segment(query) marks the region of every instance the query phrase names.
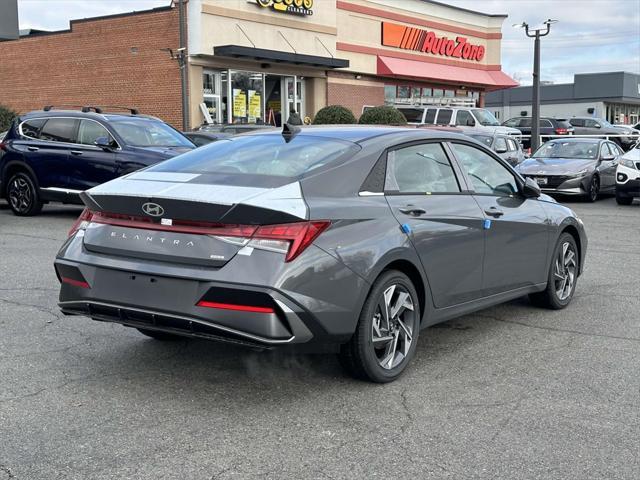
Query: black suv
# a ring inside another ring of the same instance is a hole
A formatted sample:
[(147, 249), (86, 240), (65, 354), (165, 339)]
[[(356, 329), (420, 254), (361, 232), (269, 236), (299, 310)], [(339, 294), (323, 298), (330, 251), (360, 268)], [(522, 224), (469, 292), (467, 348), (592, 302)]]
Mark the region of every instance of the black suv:
[[(550, 137), (545, 137), (545, 135), (555, 136), (556, 135), (572, 135), (575, 133), (572, 125), (566, 119), (546, 117), (541, 117), (539, 121), (539, 129), (542, 142), (543, 143), (551, 139)], [(502, 125), (518, 129), (524, 134), (530, 136), (523, 139), (522, 143), (525, 148), (530, 148), (531, 143), (530, 139), (532, 123), (532, 117), (514, 117), (504, 122)]]
[(38, 214), (44, 203), (55, 201), (66, 203), (80, 203), (79, 193), (92, 187), (195, 148), (192, 142), (179, 132), (157, 118), (138, 114), (134, 108), (128, 114), (116, 113), (103, 113), (99, 107), (84, 107), (80, 110), (57, 110), (46, 106), (42, 111), (35, 111), (18, 117), (12, 124), (4, 139), (0, 143), (0, 196), (6, 198), (15, 215), (26, 216)]

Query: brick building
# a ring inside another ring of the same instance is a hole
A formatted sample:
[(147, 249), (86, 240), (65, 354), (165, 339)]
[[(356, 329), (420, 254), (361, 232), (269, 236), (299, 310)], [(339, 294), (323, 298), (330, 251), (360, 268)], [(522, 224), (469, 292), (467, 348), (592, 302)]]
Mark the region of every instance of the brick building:
[[(486, 92), (517, 85), (500, 70), (501, 29), (506, 15), (490, 15), (449, 6), (432, 0), (186, 0), (188, 118), (191, 126), (208, 121), (220, 123), (279, 123), (291, 108), (311, 117), (324, 105), (343, 104), (359, 116), (364, 106), (401, 103), (442, 104), (464, 101), (482, 106)], [(69, 31), (30, 35), (1, 43), (0, 102), (22, 112), (48, 104), (131, 105), (181, 127), (181, 85), (178, 64), (167, 51), (179, 47), (178, 9), (175, 2), (165, 7), (143, 12), (72, 21)]]

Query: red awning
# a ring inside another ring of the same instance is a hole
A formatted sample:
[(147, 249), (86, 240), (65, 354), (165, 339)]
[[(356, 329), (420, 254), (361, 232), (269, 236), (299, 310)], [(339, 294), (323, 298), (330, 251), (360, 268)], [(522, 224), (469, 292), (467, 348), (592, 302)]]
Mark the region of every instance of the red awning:
[(423, 80), (434, 80), (464, 84), (472, 84), (484, 87), (488, 90), (495, 90), (515, 87), (520, 85), (503, 72), (498, 70), (491, 71), (432, 63), (382, 56), (377, 56), (377, 75), (388, 75), (413, 78)]

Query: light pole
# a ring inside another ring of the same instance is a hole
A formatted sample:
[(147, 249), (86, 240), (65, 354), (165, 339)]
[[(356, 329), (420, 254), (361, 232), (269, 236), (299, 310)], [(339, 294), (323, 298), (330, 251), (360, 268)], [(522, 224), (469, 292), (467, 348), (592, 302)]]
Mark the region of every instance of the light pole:
[(550, 33), (551, 24), (557, 23), (557, 20), (549, 19), (542, 23), (545, 27), (530, 29), (529, 25), (525, 22), (512, 25), (515, 27), (524, 28), (527, 37), (534, 38), (534, 55), (533, 78), (532, 104), (531, 137), (531, 151), (535, 152), (539, 146), (540, 134), (539, 136), (540, 110), (539, 90), (540, 82), (539, 76), (540, 74), (540, 38)]

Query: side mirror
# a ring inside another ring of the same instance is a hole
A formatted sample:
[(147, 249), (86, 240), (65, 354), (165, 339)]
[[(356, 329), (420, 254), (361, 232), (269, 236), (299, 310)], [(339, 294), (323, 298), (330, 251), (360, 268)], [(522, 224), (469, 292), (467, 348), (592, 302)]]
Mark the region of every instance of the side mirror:
[(472, 127), (476, 125), (476, 123), (474, 119), (470, 118), (468, 118), (466, 124), (468, 126)]
[(524, 184), (522, 188), (522, 194), (527, 198), (538, 198), (541, 194), (541, 190), (537, 182), (532, 179), (527, 177)]
[(616, 157), (614, 155), (608, 154), (610, 155), (603, 155), (601, 158), (602, 161), (611, 161), (615, 160)]
[(601, 129), (601, 124), (597, 123), (596, 124), (595, 122), (594, 127), (599, 129), (600, 127)]
[(114, 147), (111, 141), (108, 137), (99, 137), (95, 140), (94, 144), (99, 147), (106, 150), (110, 150)]

